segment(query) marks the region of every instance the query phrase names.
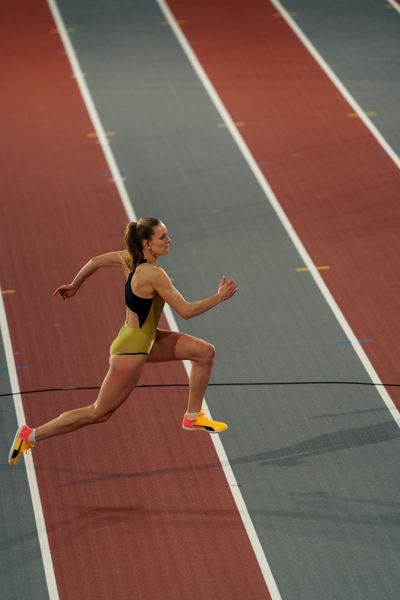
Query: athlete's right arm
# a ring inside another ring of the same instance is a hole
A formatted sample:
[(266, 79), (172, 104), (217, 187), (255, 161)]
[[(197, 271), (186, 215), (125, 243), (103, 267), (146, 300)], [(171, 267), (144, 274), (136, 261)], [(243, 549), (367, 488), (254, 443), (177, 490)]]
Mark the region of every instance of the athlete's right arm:
[(200, 315), (233, 296), (237, 291), (236, 283), (231, 279), (222, 277), (217, 292), (211, 296), (202, 300), (192, 301), (187, 301), (175, 287), (166, 272), (159, 268), (152, 269), (151, 276), (152, 286), (164, 300), (168, 304), (183, 318), (188, 319)]
[(128, 253), (124, 250), (120, 251), (116, 251), (107, 253), (92, 257), (80, 270), (76, 275), (71, 283), (60, 286), (55, 290), (53, 295), (59, 294), (64, 300), (75, 295), (85, 280), (100, 268), (108, 266), (124, 266)]

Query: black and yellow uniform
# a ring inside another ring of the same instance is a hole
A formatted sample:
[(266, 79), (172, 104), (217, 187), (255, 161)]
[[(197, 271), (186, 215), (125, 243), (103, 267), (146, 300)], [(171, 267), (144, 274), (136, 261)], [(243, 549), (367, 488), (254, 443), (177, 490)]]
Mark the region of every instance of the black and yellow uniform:
[[(110, 350), (110, 355), (122, 355), (149, 354), (153, 345), (155, 338), (158, 324), (164, 304), (163, 300), (158, 294), (152, 298), (143, 298), (134, 294), (131, 287), (131, 283), (134, 272), (133, 270), (128, 277), (125, 286), (125, 302), (128, 308), (137, 315), (139, 323), (139, 327), (133, 327), (125, 323), (120, 330), (118, 335), (111, 345)], [(147, 262), (144, 258), (140, 263)]]

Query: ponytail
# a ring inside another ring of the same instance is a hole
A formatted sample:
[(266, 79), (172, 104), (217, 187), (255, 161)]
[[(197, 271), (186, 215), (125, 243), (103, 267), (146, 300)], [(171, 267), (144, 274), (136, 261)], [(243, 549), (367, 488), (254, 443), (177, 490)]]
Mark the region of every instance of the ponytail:
[(160, 220), (152, 217), (142, 217), (136, 222), (131, 222), (126, 226), (125, 233), (125, 238), (126, 248), (130, 256), (130, 259), (128, 265), (129, 270), (132, 271), (136, 268), (143, 256), (143, 241), (151, 239), (154, 227), (160, 225)]

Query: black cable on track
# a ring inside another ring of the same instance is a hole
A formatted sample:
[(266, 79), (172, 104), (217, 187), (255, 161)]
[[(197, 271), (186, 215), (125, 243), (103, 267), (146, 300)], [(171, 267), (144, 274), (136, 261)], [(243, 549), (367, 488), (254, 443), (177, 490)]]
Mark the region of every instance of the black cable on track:
[[(263, 382), (223, 382), (209, 383), (207, 387), (245, 387), (252, 386), (256, 387), (275, 386), (328, 385), (346, 385), (363, 386), (386, 387), (400, 387), (400, 384), (394, 383), (380, 383), (356, 381), (270, 381), (272, 382), (265, 381)], [(43, 389), (24, 390), (17, 392), (1, 393), (0, 397), (7, 397), (17, 395), (33, 394), (54, 392), (71, 391), (99, 390), (101, 386), (76, 386), (74, 387), (42, 388)], [(136, 386), (136, 388), (154, 388), (189, 387), (189, 383), (172, 383), (170, 384), (141, 384)]]

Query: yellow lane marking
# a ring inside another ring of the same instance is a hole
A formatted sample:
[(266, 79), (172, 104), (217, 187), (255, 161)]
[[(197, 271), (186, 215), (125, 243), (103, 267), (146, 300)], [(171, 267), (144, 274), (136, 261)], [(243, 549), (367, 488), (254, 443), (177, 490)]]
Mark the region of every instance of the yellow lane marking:
[[(245, 126), (245, 122), (240, 121), (238, 122), (234, 122), (235, 126), (238, 127), (243, 127)], [(225, 123), (217, 123), (216, 127), (217, 126), (219, 128), (226, 128), (227, 126), (227, 124)]]
[[(317, 266), (316, 269), (320, 271), (323, 270), (329, 270), (330, 268), (330, 266), (324, 265), (322, 266)], [(307, 272), (310, 270), (306, 267), (299, 267), (301, 268), (296, 268), (296, 272)]]
[[(370, 117), (373, 117), (377, 115), (377, 113), (373, 111), (369, 111), (365, 112), (365, 114)], [(357, 113), (353, 112), (352, 113), (348, 113), (347, 117), (348, 116), (350, 118), (358, 118), (359, 116)]]
[[(87, 134), (86, 133), (86, 137), (92, 139), (97, 139), (98, 137), (97, 133), (95, 132), (91, 132)], [(104, 132), (107, 138), (108, 138), (112, 137), (116, 135), (116, 132), (114, 131), (106, 131)]]

